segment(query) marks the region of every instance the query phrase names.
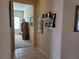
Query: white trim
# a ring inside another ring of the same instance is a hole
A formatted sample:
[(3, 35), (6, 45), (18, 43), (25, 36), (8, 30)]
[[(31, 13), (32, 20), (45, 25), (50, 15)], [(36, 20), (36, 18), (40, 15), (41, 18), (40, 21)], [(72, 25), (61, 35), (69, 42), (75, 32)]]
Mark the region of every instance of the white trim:
[(41, 52), (49, 59), (51, 58), (40, 48), (39, 47), (40, 52)]

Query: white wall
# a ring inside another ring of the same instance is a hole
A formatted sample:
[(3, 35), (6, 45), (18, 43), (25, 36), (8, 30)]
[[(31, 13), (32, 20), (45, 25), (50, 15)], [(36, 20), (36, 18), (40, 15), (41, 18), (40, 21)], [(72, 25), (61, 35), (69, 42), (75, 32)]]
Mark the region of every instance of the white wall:
[(61, 59), (61, 46), (62, 32), (62, 27), (63, 23), (62, 25), (63, 19), (63, 0), (53, 0), (52, 7), (53, 9), (52, 10), (55, 14), (56, 12), (57, 17), (56, 15), (56, 27), (53, 32), (52, 45), (52, 53), (51, 56), (52, 54), (52, 59)]
[[(39, 41), (41, 42), (39, 44), (40, 44), (40, 49), (42, 49), (44, 53), (45, 52), (49, 56), (49, 58), (51, 58), (51, 59), (61, 59), (61, 39), (62, 39), (62, 36), (61, 35), (62, 35), (62, 21), (63, 21), (63, 0), (40, 0), (38, 1), (38, 9), (37, 10), (38, 10), (38, 15), (42, 14), (43, 13), (49, 12), (50, 11), (57, 14), (57, 18), (56, 18), (56, 28), (53, 29), (46, 29), (46, 32), (43, 35), (41, 34), (38, 35), (41, 36), (39, 37), (40, 39)], [(41, 37), (41, 38), (40, 37)]]
[(14, 17), (19, 17), (21, 22), (22, 22), (22, 19), (24, 19), (24, 11), (14, 10)]
[(63, 28), (62, 41), (62, 46), (61, 53), (62, 51), (61, 58), (62, 59), (79, 59), (79, 33), (78, 32), (74, 32), (74, 25), (75, 15), (75, 11), (76, 5), (79, 5), (79, 0), (64, 0), (64, 12), (63, 17), (64, 15), (63, 20)]
[(40, 47), (39, 48), (45, 53), (48, 58), (51, 58), (52, 48), (52, 40), (53, 36), (52, 38), (54, 29), (46, 29), (46, 33), (45, 31), (42, 35), (41, 32), (39, 38), (41, 39), (39, 40), (40, 42), (39, 41)]
[[(52, 51), (51, 52), (52, 47), (51, 49), (52, 45), (52, 38), (54, 29), (43, 28), (45, 29), (43, 33), (43, 34), (40, 32), (38, 32), (38, 37), (39, 41), (38, 39), (39, 43), (39, 47), (48, 57), (49, 58), (51, 57), (51, 53)], [(37, 16), (39, 16), (44, 13), (50, 12), (51, 8), (52, 10), (51, 6), (52, 8), (51, 2), (52, 4), (52, 0), (38, 0), (37, 7)]]
[(33, 17), (33, 5), (27, 5), (24, 11), (24, 17), (27, 22), (30, 22), (30, 17)]
[(11, 42), (10, 33), (9, 20), (9, 7), (8, 9), (9, 5), (8, 7), (9, 3), (9, 1), (7, 0), (0, 0), (0, 59), (11, 59)]
[(56, 25), (56, 27), (53, 32), (52, 43), (52, 52), (51, 56), (52, 54), (52, 59), (78, 59), (79, 57), (79, 46), (78, 48), (79, 44), (79, 33), (78, 32), (74, 32), (74, 26), (75, 12), (76, 5), (79, 5), (79, 1), (77, 0), (53, 0), (52, 7), (54, 8), (52, 9), (54, 13), (55, 12), (57, 14)]

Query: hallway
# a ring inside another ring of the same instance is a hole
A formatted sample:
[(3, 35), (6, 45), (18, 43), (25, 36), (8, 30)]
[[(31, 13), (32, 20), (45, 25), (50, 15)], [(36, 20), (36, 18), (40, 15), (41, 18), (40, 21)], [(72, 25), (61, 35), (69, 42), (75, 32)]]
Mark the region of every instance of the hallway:
[(38, 48), (30, 47), (25, 47), (27, 48), (16, 49), (14, 59), (48, 59), (43, 53), (42, 55), (42, 51), (41, 53)]

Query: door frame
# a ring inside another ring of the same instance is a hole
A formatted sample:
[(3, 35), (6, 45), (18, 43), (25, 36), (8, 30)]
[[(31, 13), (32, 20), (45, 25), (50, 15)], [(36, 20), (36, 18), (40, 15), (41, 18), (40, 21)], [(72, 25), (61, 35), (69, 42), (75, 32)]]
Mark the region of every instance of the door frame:
[(9, 11), (10, 23), (11, 35), (11, 58), (13, 58), (15, 50), (15, 42), (14, 33), (15, 35), (14, 30), (14, 19), (13, 6), (13, 1), (11, 0), (9, 0)]
[[(23, 2), (15, 1), (11, 1), (11, 14), (12, 12), (11, 17), (11, 39), (12, 37), (11, 43), (11, 47), (12, 55), (15, 50), (15, 39), (14, 26), (14, 15), (13, 6), (13, 2), (22, 3), (23, 3)], [(24, 4), (34, 5), (32, 6), (34, 6), (33, 10), (34, 8), (34, 33), (33, 44), (32, 42), (33, 46), (34, 47), (38, 47), (37, 36), (38, 32), (37, 34), (38, 27), (37, 29), (37, 23), (36, 10), (36, 4), (31, 3), (33, 4), (29, 3), (25, 3), (24, 1)]]

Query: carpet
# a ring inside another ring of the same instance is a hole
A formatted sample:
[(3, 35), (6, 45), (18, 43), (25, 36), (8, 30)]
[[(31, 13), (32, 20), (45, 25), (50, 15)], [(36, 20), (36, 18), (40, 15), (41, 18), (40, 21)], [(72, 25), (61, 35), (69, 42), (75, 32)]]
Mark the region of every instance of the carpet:
[(15, 48), (18, 49), (19, 48), (23, 48), (32, 46), (31, 42), (28, 40), (22, 40), (22, 39), (21, 35), (16, 35), (15, 38)]

